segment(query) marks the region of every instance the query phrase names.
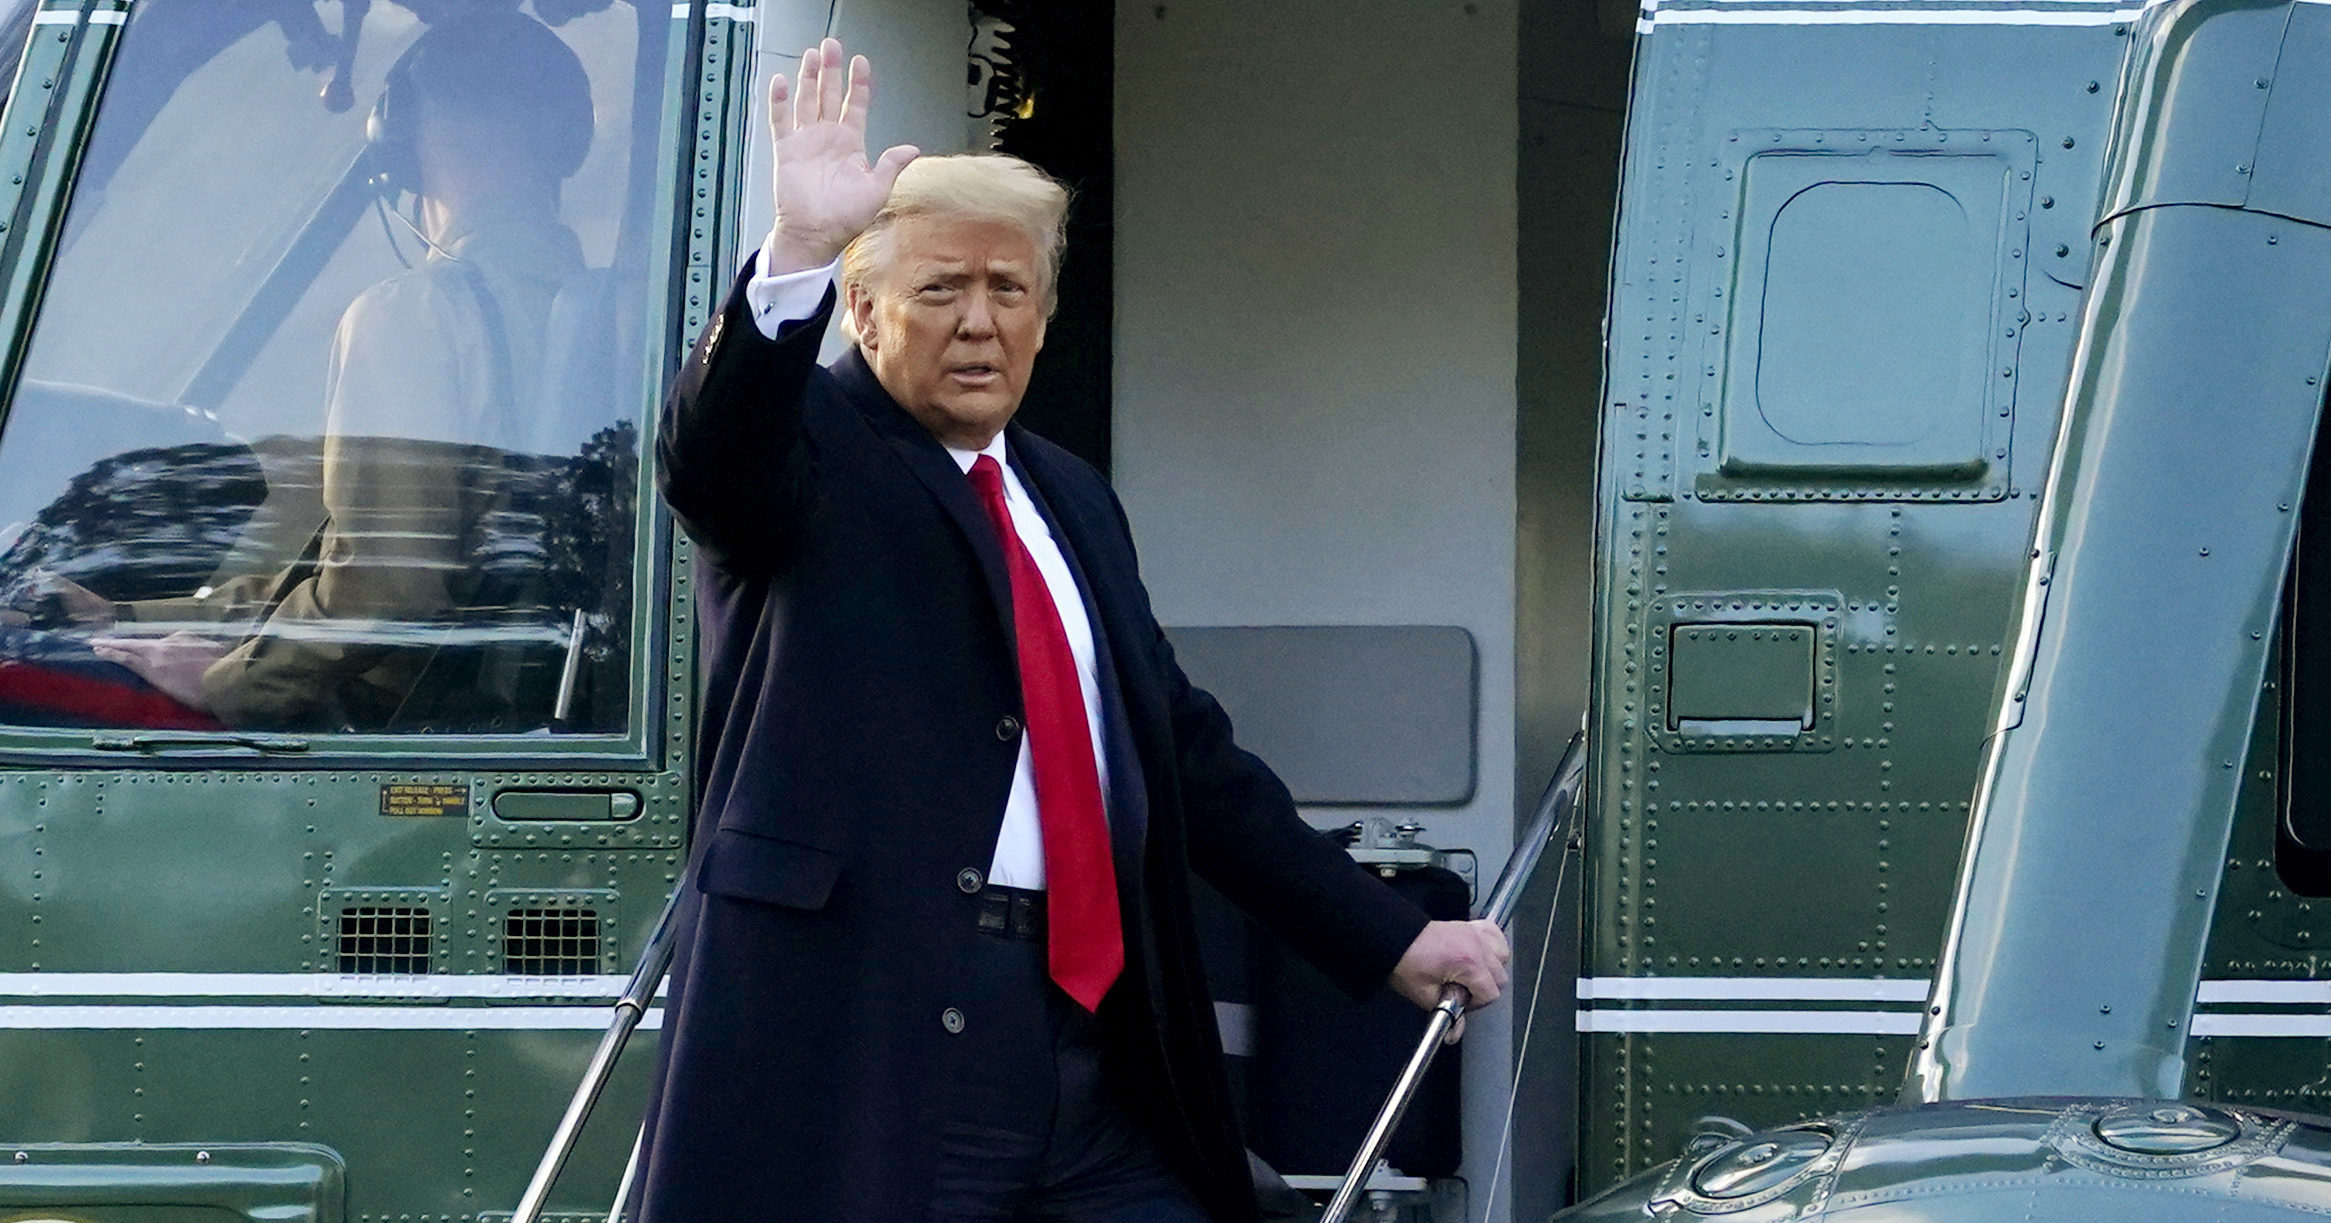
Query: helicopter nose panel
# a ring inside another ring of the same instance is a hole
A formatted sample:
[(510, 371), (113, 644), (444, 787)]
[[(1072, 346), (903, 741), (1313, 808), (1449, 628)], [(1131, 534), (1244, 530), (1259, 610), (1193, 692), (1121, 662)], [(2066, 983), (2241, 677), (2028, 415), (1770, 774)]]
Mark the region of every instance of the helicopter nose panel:
[(2097, 1139), (2114, 1150), (2152, 1157), (2193, 1155), (2218, 1149), (2243, 1136), (2243, 1126), (2238, 1119), (2217, 1109), (2182, 1104), (2153, 1106), (2139, 1105), (2120, 1108), (2097, 1119), (2091, 1128)]
[(1728, 1223), (1834, 1220), (1838, 1223), (2000, 1223), (2027, 1220), (2067, 1223), (2257, 1223), (2322, 1218), (2322, 1203), (2331, 1199), (2331, 1127), (2321, 1120), (2250, 1109), (2169, 1100), (2056, 1098), (1978, 1100), (1875, 1111), (1808, 1122), (1740, 1137), (1637, 1178), (1557, 1218), (1572, 1223), (1721, 1218)]
[(1833, 1136), (1822, 1130), (1791, 1130), (1751, 1138), (1709, 1155), (1691, 1177), (1692, 1187), (1702, 1196), (1719, 1201), (1733, 1201), (1778, 1189), (1810, 1171), (1815, 1162), (1833, 1146)]

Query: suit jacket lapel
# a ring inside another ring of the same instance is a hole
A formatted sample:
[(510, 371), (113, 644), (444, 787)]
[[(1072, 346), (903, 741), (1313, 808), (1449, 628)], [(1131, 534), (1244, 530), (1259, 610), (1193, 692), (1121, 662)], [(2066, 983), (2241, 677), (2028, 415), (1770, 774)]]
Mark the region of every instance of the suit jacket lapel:
[(890, 397), (854, 347), (830, 366), (833, 374), (876, 431), (921, 482), (925, 484), (962, 533), (977, 558), (1007, 642), (1013, 642), (1015, 635), (1008, 571), (995, 532), (963, 472), (939, 442)]

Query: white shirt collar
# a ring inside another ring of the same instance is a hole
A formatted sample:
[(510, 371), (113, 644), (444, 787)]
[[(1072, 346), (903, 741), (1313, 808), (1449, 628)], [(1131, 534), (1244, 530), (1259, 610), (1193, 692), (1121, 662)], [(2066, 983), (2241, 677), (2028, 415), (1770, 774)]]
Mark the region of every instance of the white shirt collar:
[(967, 474), (978, 457), (985, 455), (993, 458), (1007, 474), (1011, 471), (1006, 452), (1005, 434), (1000, 430), (986, 448), (976, 450), (945, 446), (947, 451), (962, 471)]

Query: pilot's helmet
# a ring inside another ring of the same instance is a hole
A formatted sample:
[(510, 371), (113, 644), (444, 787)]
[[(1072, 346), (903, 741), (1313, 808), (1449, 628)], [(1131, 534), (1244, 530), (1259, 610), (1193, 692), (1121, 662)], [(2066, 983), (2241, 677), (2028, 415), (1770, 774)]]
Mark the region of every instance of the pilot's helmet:
[(434, 114), (514, 126), (519, 150), (555, 181), (564, 181), (580, 168), (592, 142), (595, 123), (588, 77), (578, 56), (552, 30), (534, 18), (511, 10), (464, 13), (441, 20), (417, 38), (392, 65), (366, 125), (375, 180), (397, 190), (418, 192), (421, 174), (415, 148), (424, 97)]

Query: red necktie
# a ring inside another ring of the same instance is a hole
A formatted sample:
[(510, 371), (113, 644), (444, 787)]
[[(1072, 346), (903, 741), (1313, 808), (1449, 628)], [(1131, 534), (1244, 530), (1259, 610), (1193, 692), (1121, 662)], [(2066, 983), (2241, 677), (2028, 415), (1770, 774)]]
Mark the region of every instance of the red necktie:
[(967, 473), (996, 531), (1005, 556), (1011, 589), (1026, 733), (1031, 753), (1047, 880), (1048, 961), (1051, 978), (1086, 1010), (1094, 1011), (1123, 968), (1124, 956), (1118, 900), (1100, 785), (1075, 660), (1047, 584), (1014, 527), (1005, 501), (1001, 468), (992, 457), (982, 455)]

